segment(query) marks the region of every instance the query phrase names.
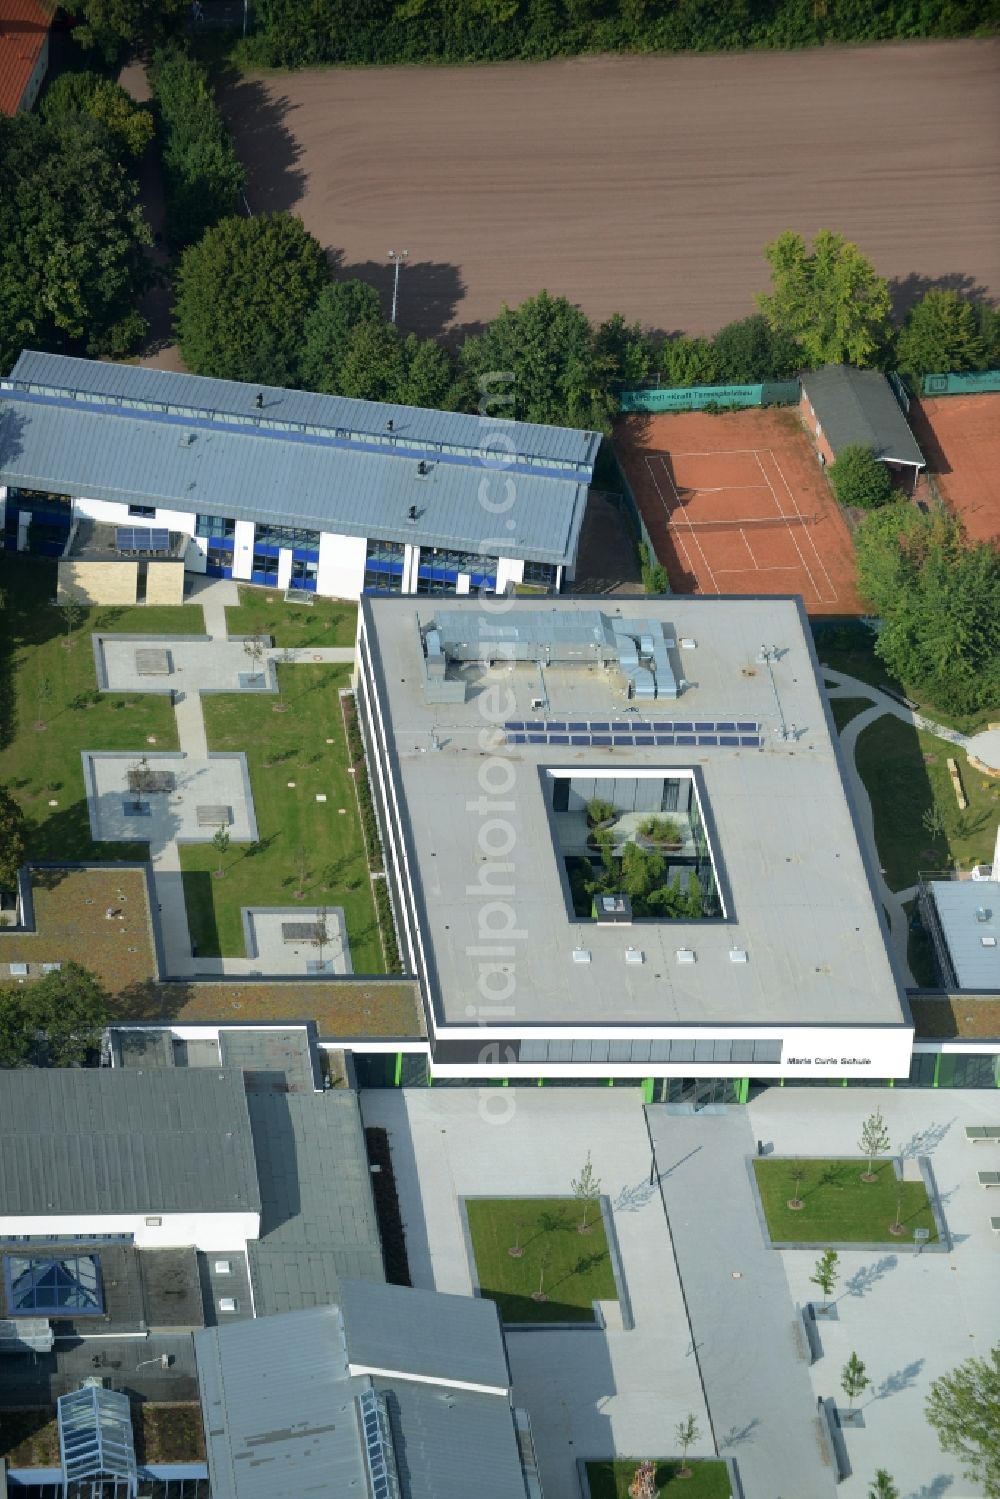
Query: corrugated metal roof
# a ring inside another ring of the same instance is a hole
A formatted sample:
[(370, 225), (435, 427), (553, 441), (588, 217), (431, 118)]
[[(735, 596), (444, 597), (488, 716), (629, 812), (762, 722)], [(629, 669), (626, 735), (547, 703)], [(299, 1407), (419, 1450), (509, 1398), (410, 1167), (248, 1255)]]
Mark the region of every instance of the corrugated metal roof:
[(330, 433), (384, 444), (391, 441), (431, 449), (440, 444), (464, 449), (482, 463), (485, 452), (502, 458), (531, 457), (556, 465), (576, 463), (593, 466), (601, 434), (581, 430), (347, 398), (278, 387), (261, 386), (130, 365), (109, 363), (27, 350), (20, 355), (9, 380), (45, 389), (73, 392), (130, 404), (139, 402), (192, 415), (236, 418), (264, 425), (284, 424), (318, 428)]
[(371, 1190), (369, 1169), (357, 1098), (353, 1092), (334, 1091), (321, 1094), (248, 1094), (262, 1206), (260, 1240), (247, 1246), (258, 1314), (263, 1315), (327, 1304), (337, 1299), (341, 1277), (384, 1281), (380, 1241)]
[(345, 1325), (349, 1361), (355, 1366), (508, 1389), (510, 1382), (506, 1354), (496, 1306), (491, 1301), (344, 1279), (338, 1294)]
[[(355, 1397), (372, 1385), (387, 1398), (403, 1499), (435, 1499), (474, 1492), (477, 1499), (524, 1499), (525, 1490), (509, 1398), (408, 1382), (349, 1377), (340, 1313), (335, 1306), (198, 1331), (194, 1337), (213, 1499), (302, 1499), (302, 1495), (365, 1495), (368, 1491)], [(405, 1301), (399, 1303), (401, 1320), (407, 1317)]]
[(354, 444), (327, 437), (224, 424), (20, 393), (0, 381), (0, 483), (78, 496), (171, 508), (190, 513), (221, 514), (236, 519), (564, 564), (574, 561), (591, 473), (487, 466), (473, 455), (438, 454), (424, 463), (430, 472), (422, 476), (412, 452)]
[(445, 1496), (473, 1496), (477, 1499), (525, 1499), (526, 1487), (520, 1461), (511, 1405), (500, 1397), (396, 1381), (374, 1380), (375, 1388), (387, 1395), (390, 1420), (397, 1452), (403, 1455), (401, 1478), (405, 1499), (441, 1499)]
[(260, 1206), (247, 1106), (241, 1074), (234, 1070), (152, 1068), (7, 1071), (0, 1092), (0, 1216), (29, 1215), (254, 1211)]
[(978, 991), (1000, 990), (1000, 885), (992, 881), (940, 880), (930, 882), (930, 887), (958, 986), (961, 990)]
[(338, 1309), (330, 1308), (259, 1318), (195, 1333), (194, 1338), (212, 1499), (300, 1499), (304, 1495), (364, 1495), (366, 1490), (361, 1439), (354, 1404), (356, 1382), (348, 1378)]
[(801, 383), (834, 454), (850, 444), (861, 444), (871, 447), (879, 458), (924, 466), (923, 456), (884, 374), (874, 370), (859, 370), (845, 365), (828, 365), (801, 376)]

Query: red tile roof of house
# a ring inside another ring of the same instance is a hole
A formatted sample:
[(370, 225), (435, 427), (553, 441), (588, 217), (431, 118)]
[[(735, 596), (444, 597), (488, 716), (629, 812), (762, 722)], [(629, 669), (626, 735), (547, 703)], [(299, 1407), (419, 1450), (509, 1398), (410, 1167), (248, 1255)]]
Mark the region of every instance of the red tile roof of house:
[(44, 0), (0, 0), (0, 113), (11, 115), (15, 113), (36, 66), (57, 5)]

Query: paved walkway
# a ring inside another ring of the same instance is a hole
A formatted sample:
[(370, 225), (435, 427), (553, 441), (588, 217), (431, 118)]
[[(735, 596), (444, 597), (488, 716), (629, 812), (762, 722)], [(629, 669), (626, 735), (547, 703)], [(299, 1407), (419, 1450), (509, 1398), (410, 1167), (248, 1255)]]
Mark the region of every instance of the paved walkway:
[[(571, 1331), (543, 1328), (507, 1334), (515, 1403), (529, 1411), (545, 1499), (580, 1499), (576, 1459), (665, 1452), (680, 1421), (693, 1412), (701, 1433), (691, 1455), (712, 1456), (711, 1437), (661, 1201), (649, 1184), (650, 1152), (639, 1088), (451, 1088), (364, 1091), (361, 1105), (365, 1125), (388, 1128), (412, 1279), (417, 1286), (469, 1296), (473, 1284), (458, 1198), (462, 1196), (568, 1195), (589, 1150), (612, 1211), (635, 1327)], [(747, 1490), (747, 1499), (775, 1499), (774, 1489)], [(477, 1492), (473, 1476), (463, 1494)]]
[[(203, 762), (202, 771), (224, 776), (225, 760), (210, 760), (201, 696), (202, 690), (241, 691), (240, 678), (259, 670), (244, 653), (238, 640), (229, 642), (225, 610), (239, 605), (238, 585), (230, 580), (197, 578), (190, 583), (189, 601), (201, 606), (205, 620), (206, 642), (164, 642), (171, 654), (172, 675), (183, 671), (183, 688), (175, 692), (173, 701), (180, 749), (190, 762)], [(183, 889), (178, 833), (193, 833), (175, 818), (158, 826), (148, 844), (167, 974), (178, 977), (265, 976), (272, 974), (306, 973), (319, 954), (309, 943), (302, 943), (297, 951), (273, 937), (271, 913), (258, 915), (267, 936), (256, 957), (204, 958), (193, 953)], [(166, 679), (138, 677), (135, 666), (135, 642), (119, 641), (112, 635), (103, 641), (105, 668), (111, 688), (139, 692), (162, 687)], [(273, 684), (275, 666), (306, 663), (353, 664), (355, 651), (350, 648), (267, 649), (260, 664)], [(339, 972), (351, 972), (351, 960), (341, 908), (329, 908), (327, 919), (335, 935), (323, 957)], [(208, 799), (239, 807), (245, 802), (242, 778), (228, 793), (223, 785)], [(237, 817), (230, 831), (235, 841), (246, 837), (245, 821)], [(287, 917), (308, 921), (311, 911), (298, 906), (287, 908)], [(158, 637), (149, 636), (141, 644), (155, 647)], [(252, 798), (246, 798), (252, 824)], [(112, 798), (117, 810), (120, 798)]]
[(891, 890), (885, 879), (875, 837), (872, 807), (867, 788), (857, 768), (856, 749), (858, 738), (873, 723), (886, 713), (953, 744), (968, 753), (969, 736), (964, 735), (906, 707), (879, 689), (859, 679), (820, 664), (823, 677), (834, 684), (826, 689), (829, 698), (866, 698), (873, 705), (856, 715), (839, 734), (848, 780), (875, 870), (880, 897), (887, 914), (893, 948), (906, 985), (916, 987), (908, 962), (909, 919), (903, 906), (913, 899), (918, 891), (915, 885), (896, 891)]
[(747, 1158), (756, 1148), (746, 1109), (715, 1115), (676, 1116), (659, 1104), (647, 1109), (663, 1200), (677, 1258), (693, 1336), (720, 1454), (737, 1460), (747, 1499), (835, 1499), (835, 1474), (824, 1449), (808, 1367), (797, 1340), (796, 1313), (780, 1255), (764, 1246), (747, 1171)]

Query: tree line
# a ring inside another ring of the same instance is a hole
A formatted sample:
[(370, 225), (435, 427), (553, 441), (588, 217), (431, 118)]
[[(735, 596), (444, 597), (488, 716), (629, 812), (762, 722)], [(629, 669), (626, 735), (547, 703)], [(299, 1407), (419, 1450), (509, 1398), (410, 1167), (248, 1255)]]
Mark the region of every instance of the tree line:
[(786, 49), (835, 43), (965, 35), (995, 27), (998, 13), (992, 0), (890, 0), (825, 0), (729, 0), (725, 5), (683, 4), (676, 0), (404, 0), (256, 0), (254, 33), (240, 49), (247, 60), (257, 65), (298, 67), (326, 63), (370, 64), (540, 59), (591, 52), (699, 52), (775, 48)]

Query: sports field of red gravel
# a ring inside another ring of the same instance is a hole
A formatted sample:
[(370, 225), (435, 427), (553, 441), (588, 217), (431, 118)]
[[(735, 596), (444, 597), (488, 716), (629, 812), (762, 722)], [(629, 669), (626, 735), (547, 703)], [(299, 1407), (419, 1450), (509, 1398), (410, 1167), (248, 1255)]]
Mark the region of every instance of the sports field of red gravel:
[(231, 79), (219, 96), (248, 169), (251, 210), (291, 209), (339, 259), (343, 270), (376, 281), (388, 300), (387, 249), (411, 251), (401, 285), (400, 324), (430, 333), (479, 322), (545, 287), (580, 304), (593, 319), (617, 310), (660, 331), (710, 331), (751, 311), (753, 293), (768, 283), (762, 247), (784, 229), (834, 228), (859, 243), (885, 277), (900, 279), (902, 300), (936, 282), (1000, 296), (1000, 38), (772, 53), (595, 58), (479, 67), (310, 70)]
[(1000, 542), (1000, 393), (963, 396), (925, 397), (911, 403), (910, 422), (941, 493), (962, 520), (969, 540)]
[(677, 593), (756, 595), (800, 594), (810, 615), (850, 615), (864, 612), (856, 588), (855, 556), (850, 533), (794, 409), (768, 409), (719, 414), (696, 412), (622, 418), (615, 435), (615, 447), (658, 558), (667, 569), (671, 587)]

